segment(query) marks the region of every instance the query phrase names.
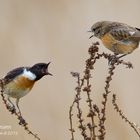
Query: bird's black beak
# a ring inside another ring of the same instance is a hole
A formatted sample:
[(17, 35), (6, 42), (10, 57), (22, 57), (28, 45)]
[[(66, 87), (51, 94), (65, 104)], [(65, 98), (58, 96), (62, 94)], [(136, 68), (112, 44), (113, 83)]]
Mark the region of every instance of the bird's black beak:
[(88, 38), (90, 39), (95, 36), (93, 35), (92, 35)]
[(88, 31), (86, 32), (93, 32), (90, 30)]
[[(88, 38), (90, 39), (95, 35), (92, 35)], [(93, 33), (90, 29), (89, 31), (86, 31), (92, 33)]]
[(49, 66), (51, 62), (50, 62), (47, 64), (46, 75), (49, 75), (54, 76), (52, 74), (48, 72), (48, 66)]
[(47, 75), (53, 76), (51, 73), (47, 72)]

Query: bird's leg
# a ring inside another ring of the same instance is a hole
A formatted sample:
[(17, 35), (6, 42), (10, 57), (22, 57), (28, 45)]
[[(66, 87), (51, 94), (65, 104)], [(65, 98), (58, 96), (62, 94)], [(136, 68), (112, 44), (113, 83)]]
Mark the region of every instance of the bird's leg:
[(15, 113), (16, 109), (15, 110), (15, 106), (10, 99), (9, 95), (7, 99), (12, 106), (9, 105), (8, 108), (9, 110), (12, 114)]
[(18, 103), (19, 105), (19, 99), (16, 100), (16, 105), (19, 111), (19, 115), (18, 118), (20, 122), (18, 123), (21, 125), (27, 125), (26, 121), (24, 120), (21, 114), (21, 113)]
[(20, 117), (21, 115), (22, 117), (20, 109), (18, 103), (19, 105), (19, 99), (16, 99), (16, 105), (18, 109)]
[(118, 57), (117, 58), (119, 59), (127, 55), (128, 54), (123, 54)]
[(109, 65), (110, 65), (117, 62), (117, 60), (127, 55), (128, 54), (123, 54), (119, 56), (118, 55), (120, 54), (113, 53), (115, 54), (109, 57), (109, 63), (108, 61)]
[(108, 58), (109, 62), (108, 60), (108, 65), (110, 65), (116, 62), (118, 58), (117, 56), (119, 55), (116, 53), (115, 53)]

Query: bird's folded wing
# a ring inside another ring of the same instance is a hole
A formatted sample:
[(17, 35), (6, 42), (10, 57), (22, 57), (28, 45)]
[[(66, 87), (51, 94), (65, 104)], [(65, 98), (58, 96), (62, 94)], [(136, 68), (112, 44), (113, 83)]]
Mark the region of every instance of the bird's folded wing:
[(7, 73), (7, 74), (4, 78), (5, 82), (7, 83), (13, 80), (13, 79), (21, 74), (22, 74), (23, 71), (25, 67), (18, 67), (20, 68), (16, 68)]
[(117, 27), (111, 30), (110, 31), (110, 35), (111, 33), (112, 37), (119, 41), (123, 41), (127, 40), (132, 39), (140, 40), (140, 31), (135, 28), (123, 27), (118, 27), (120, 28)]

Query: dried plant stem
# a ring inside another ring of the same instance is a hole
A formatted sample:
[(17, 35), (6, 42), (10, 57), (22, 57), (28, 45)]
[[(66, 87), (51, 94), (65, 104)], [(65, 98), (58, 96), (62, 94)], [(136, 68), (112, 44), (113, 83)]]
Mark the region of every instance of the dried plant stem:
[[(94, 115), (92, 105), (92, 101), (90, 97), (90, 88), (89, 79), (91, 78), (90, 73), (90, 69), (93, 69), (93, 65), (95, 62), (95, 58), (94, 58), (97, 51), (98, 51), (98, 47), (95, 45), (98, 45), (98, 43), (94, 43), (90, 48), (89, 51), (90, 57), (86, 62), (86, 67), (84, 73), (84, 75), (82, 79), (80, 79), (80, 75), (79, 73), (71, 72), (72, 76), (77, 78), (77, 83), (78, 85), (75, 90), (76, 90), (76, 95), (74, 100), (71, 106), (70, 107), (69, 113), (70, 125), (70, 129), (72, 137), (71, 139), (73, 140), (74, 138), (74, 131), (73, 127), (72, 118), (73, 114), (72, 113), (73, 107), (76, 102), (77, 106), (78, 112), (77, 116), (79, 120), (80, 125), (79, 126), (80, 130), (82, 130), (82, 132), (81, 133), (85, 140), (89, 140), (88, 139), (92, 140), (96, 140), (95, 132), (94, 128), (95, 130), (94, 117), (93, 119)], [(84, 86), (83, 92), (84, 90), (87, 94), (87, 98), (88, 97), (87, 101), (89, 104), (90, 109), (89, 112), (88, 116), (91, 118), (91, 125), (88, 125), (88, 127), (90, 130), (90, 138), (87, 136), (86, 131), (86, 125), (83, 124), (82, 113), (82, 109), (81, 111), (79, 102), (81, 98), (80, 96), (82, 88), (85, 82), (86, 79), (86, 84), (87, 84), (85, 88)], [(97, 57), (96, 59), (98, 59)], [(94, 63), (93, 61), (94, 59)]]
[(71, 132), (71, 137), (72, 135), (71, 140), (74, 140), (74, 134), (75, 130), (73, 128), (73, 123), (72, 118), (73, 114), (72, 113), (73, 107), (75, 102), (74, 101), (70, 107), (69, 113), (70, 125), (70, 129), (69, 129)]
[[(90, 139), (92, 140), (96, 140), (95, 129), (97, 126), (95, 125), (94, 118), (95, 114), (93, 108), (92, 100), (90, 96), (91, 89), (90, 80), (91, 76), (90, 71), (95, 68), (93, 66), (98, 58), (95, 59), (96, 51), (98, 50), (95, 46), (96, 46), (96, 44), (92, 44), (94, 45), (94, 48), (92, 45), (89, 50), (90, 57), (91, 58), (87, 59), (86, 63), (86, 67), (84, 73), (84, 80), (86, 80), (86, 85), (83, 89), (84, 93), (85, 91), (87, 95), (87, 101), (86, 101), (88, 104), (89, 108), (89, 112), (87, 116), (88, 117), (90, 117), (91, 121), (91, 123), (88, 123), (88, 127), (90, 131)], [(94, 54), (93, 52), (94, 50)]]
[(87, 95), (87, 101), (89, 108), (89, 112), (87, 116), (88, 117), (92, 118), (91, 119), (91, 125), (87, 125), (90, 127), (88, 127), (90, 131), (90, 136), (91, 140), (96, 140), (95, 130), (96, 126), (94, 120), (95, 113), (94, 113), (93, 109), (92, 100), (90, 96), (90, 94), (91, 88), (90, 90), (91, 86), (89, 82), (90, 74), (89, 72), (91, 72), (87, 69), (86, 71), (88, 71), (88, 78), (86, 80), (86, 87), (82, 90), (85, 91), (86, 91)]
[(6, 99), (5, 98), (4, 93), (3, 95), (4, 90), (3, 85), (4, 85), (4, 81), (1, 79), (0, 78), (1, 92), (1, 96), (4, 103), (8, 111), (12, 113), (10, 114), (15, 114), (13, 115), (17, 116), (17, 118), (19, 121), (19, 126), (20, 124), (23, 128), (24, 126), (24, 128), (28, 133), (29, 134), (30, 134), (36, 138), (37, 140), (41, 140), (40, 139), (37, 135), (38, 134), (33, 133), (28, 127), (28, 123), (27, 123), (20, 114), (19, 116), (19, 112), (18, 114), (15, 109), (13, 110), (11, 110), (11, 106), (8, 104)]
[(103, 94), (103, 98), (104, 100), (102, 102), (103, 108), (101, 109), (102, 117), (100, 119), (99, 127), (100, 126), (99, 132), (102, 134), (99, 135), (99, 139), (102, 140), (104, 140), (106, 132), (104, 131), (106, 130), (105, 127), (104, 122), (105, 124), (106, 116), (106, 107), (108, 98), (108, 94), (110, 93), (109, 89), (111, 80), (112, 80), (112, 75), (113, 77), (114, 73), (113, 71), (115, 70), (115, 63), (112, 63), (110, 68), (109, 69), (109, 74), (106, 79), (105, 84), (106, 82), (105, 89), (105, 93)]
[(84, 140), (87, 140), (88, 138), (87, 134), (86, 133), (86, 125), (82, 122), (84, 122), (84, 119), (82, 117), (82, 109), (80, 107), (80, 103), (79, 102), (81, 99), (80, 95), (81, 91), (81, 87), (83, 86), (84, 80), (81, 81), (83, 81), (81, 85), (80, 82), (80, 75), (79, 73), (77, 84), (78, 82), (77, 92), (76, 96), (76, 100), (78, 112), (77, 116), (79, 119), (79, 124), (80, 122), (79, 128), (81, 129), (81, 133), (84, 138)]
[[(80, 74), (81, 73), (73, 72), (71, 73), (73, 77), (76, 77), (77, 81), (77, 85), (75, 89), (76, 91), (75, 99), (70, 107), (69, 113), (70, 125), (71, 136), (71, 140), (73, 140), (75, 139), (74, 134), (75, 131), (73, 127), (73, 109), (76, 102), (76, 107), (78, 111), (77, 116), (79, 123), (80, 124), (78, 128), (80, 128), (81, 134), (83, 136), (84, 140), (97, 140), (95, 139), (103, 140), (105, 139), (106, 131), (105, 125), (106, 117), (107, 104), (108, 100), (108, 96), (111, 91), (109, 90), (110, 88), (110, 84), (113, 77), (115, 68), (120, 64), (126, 65), (128, 69), (129, 68), (133, 68), (131, 63), (129, 62), (125, 62), (122, 60), (118, 59), (116, 55), (113, 55), (105, 53), (98, 53), (99, 49), (98, 47), (99, 43), (97, 42), (91, 45), (88, 51), (89, 55), (89, 57), (86, 61), (86, 64), (83, 76), (81, 79)], [(96, 64), (97, 60), (100, 60), (100, 58), (104, 58), (107, 60), (108, 60), (109, 67), (108, 72), (108, 76), (106, 77), (105, 84), (105, 91), (103, 94), (102, 106), (101, 109), (95, 104), (91, 98), (91, 88), (94, 84), (92, 82), (92, 85), (90, 79), (93, 78), (91, 72), (95, 67), (94, 65)], [(89, 122), (86, 124), (85, 125), (84, 120), (82, 112), (82, 108), (80, 108), (80, 103), (82, 92), (86, 93), (87, 97), (86, 102), (88, 106), (89, 110), (87, 116), (89, 118), (90, 118)], [(98, 120), (98, 124), (95, 124), (95, 119), (97, 118)], [(134, 128), (136, 128), (136, 125), (133, 124), (135, 123), (131, 123), (129, 124), (135, 126)], [(89, 135), (89, 136), (87, 135), (88, 133)]]
[(77, 92), (74, 100), (71, 106), (70, 107), (69, 115), (70, 121), (70, 129), (72, 137), (71, 139), (74, 140), (74, 132), (72, 120), (72, 116), (73, 116), (72, 112), (74, 104), (76, 103), (77, 109), (78, 111), (77, 116), (79, 120), (79, 128), (81, 131), (81, 135), (83, 136), (84, 140), (87, 140), (88, 138), (87, 134), (86, 133), (86, 125), (82, 122), (84, 121), (82, 117), (82, 110), (81, 110), (79, 101), (81, 100), (80, 94), (81, 92), (81, 87), (82, 87), (84, 83), (84, 79), (83, 81), (82, 79), (80, 83), (80, 77), (79, 73), (77, 73), (71, 72), (72, 75), (77, 78), (77, 83), (78, 85), (75, 90), (77, 91), (75, 92)]
[[(116, 96), (117, 95), (113, 94), (112, 99), (112, 103), (114, 107), (114, 109), (115, 109), (118, 114), (119, 112), (119, 116), (124, 120), (125, 120), (125, 122), (129, 124), (131, 127), (131, 128), (135, 129), (134, 130), (137, 134), (140, 139), (140, 131), (138, 126), (137, 126), (126, 117), (123, 112), (119, 107), (117, 103), (116, 102)], [(139, 131), (138, 132), (138, 130), (139, 130)]]

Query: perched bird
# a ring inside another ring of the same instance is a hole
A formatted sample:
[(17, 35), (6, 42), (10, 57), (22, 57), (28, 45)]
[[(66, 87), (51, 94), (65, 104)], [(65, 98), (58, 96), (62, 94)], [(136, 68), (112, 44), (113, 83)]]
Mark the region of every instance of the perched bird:
[(91, 28), (91, 31), (88, 31), (93, 33), (93, 35), (89, 38), (92, 38), (94, 36), (100, 39), (104, 45), (104, 46), (110, 50), (116, 54), (114, 55), (123, 54), (123, 55), (119, 57), (119, 58), (126, 55), (131, 53), (137, 48), (138, 48), (140, 40), (140, 29), (138, 28), (132, 27), (126, 24), (118, 22), (106, 21), (98, 21), (100, 22), (96, 22)]
[(50, 62), (48, 63), (38, 63), (34, 65), (31, 67), (22, 67), (16, 68), (7, 73), (7, 75), (2, 79), (3, 83), (3, 85), (1, 85), (2, 89), (4, 94), (7, 94), (8, 99), (9, 103), (11, 103), (13, 108), (15, 109), (15, 107), (10, 98), (11, 97), (16, 99), (16, 105), (19, 111), (19, 112), (21, 116), (21, 112), (19, 108), (19, 99), (27, 94), (32, 88), (36, 81), (40, 80), (43, 76), (48, 75), (52, 75), (52, 74), (48, 72), (48, 67), (50, 63)]

